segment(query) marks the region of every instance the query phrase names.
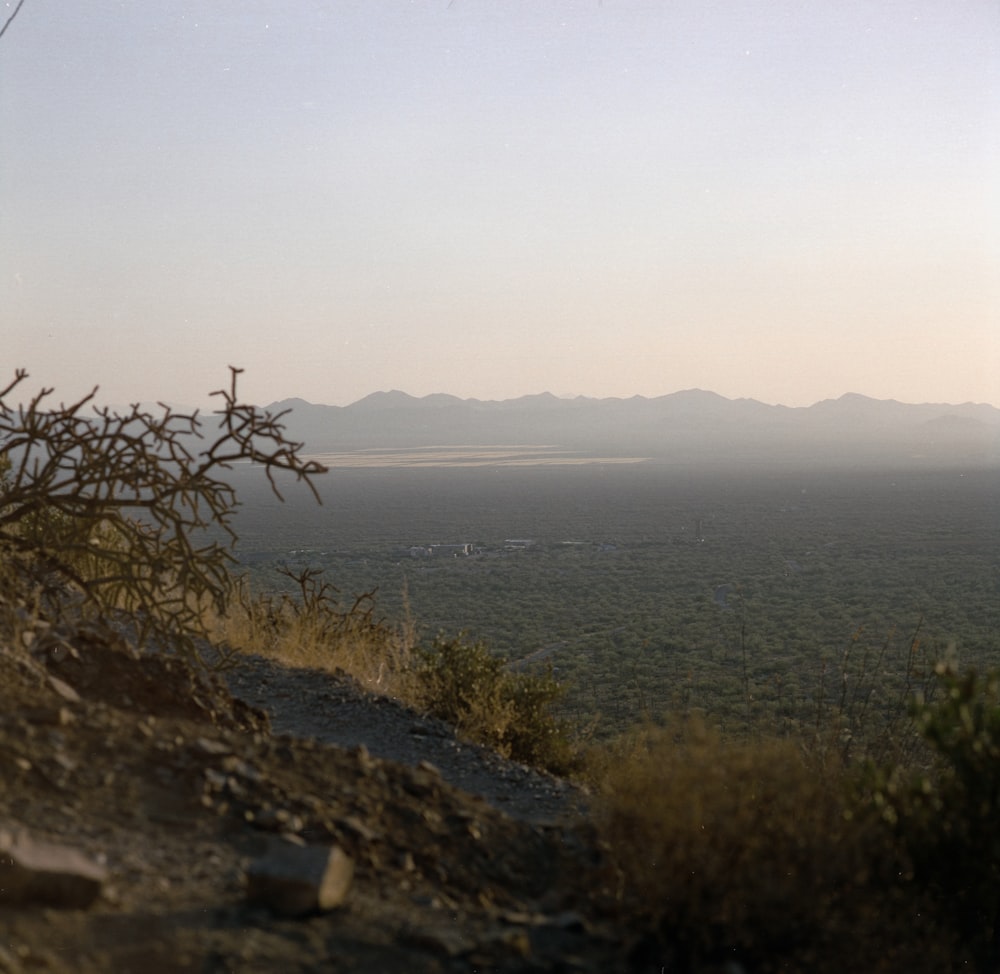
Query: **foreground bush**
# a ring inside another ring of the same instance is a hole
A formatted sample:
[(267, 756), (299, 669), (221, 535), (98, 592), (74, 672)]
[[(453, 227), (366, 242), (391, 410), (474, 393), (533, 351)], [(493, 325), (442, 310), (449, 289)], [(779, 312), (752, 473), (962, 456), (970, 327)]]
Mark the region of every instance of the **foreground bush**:
[(485, 645), (462, 638), (446, 639), (439, 636), (431, 646), (420, 651), (416, 672), (418, 701), (433, 715), (452, 723), (473, 740), (489, 745), (512, 759), (562, 773), (569, 771), (575, 762), (567, 723), (553, 715), (551, 707), (562, 695), (562, 689), (553, 678), (509, 671), (504, 660), (492, 655)]
[(280, 418), (237, 400), (237, 369), (232, 369), (230, 388), (214, 393), (222, 403), (212, 422), (164, 409), (156, 415), (135, 405), (123, 414), (92, 404), (96, 390), (71, 405), (47, 406), (52, 390), (44, 388), (24, 405), (11, 406), (7, 399), (27, 377), (21, 369), (0, 393), (0, 560), (4, 566), (5, 603), (21, 611), (57, 615), (69, 608), (104, 619), (125, 618), (140, 640), (195, 657), (198, 638), (207, 635), (205, 620), (208, 609), (224, 612), (234, 584), (230, 571), (236, 496), (223, 474), (239, 460), (260, 464), (277, 494), (274, 472), (288, 471), (314, 491), (312, 478), (325, 468), (300, 456), (301, 445), (287, 439)]
[(668, 970), (701, 971), (734, 961), (748, 971), (795, 970), (946, 971), (956, 954), (949, 927), (928, 917), (926, 898), (913, 876), (907, 852), (884, 827), (871, 803), (854, 790), (846, 773), (818, 775), (792, 741), (731, 742), (697, 721), (671, 728), (637, 734), (597, 760), (597, 821), (621, 877), (623, 910), (646, 917), (652, 947)]
[(915, 881), (929, 893), (935, 910), (954, 931), (964, 953), (970, 954), (978, 970), (1000, 971), (1000, 673), (958, 672), (954, 665), (940, 664), (937, 673), (942, 688), (932, 703), (917, 701), (912, 708), (919, 727), (940, 759), (936, 769), (914, 773), (904, 767), (887, 769), (877, 776), (870, 793), (884, 820), (912, 859)]

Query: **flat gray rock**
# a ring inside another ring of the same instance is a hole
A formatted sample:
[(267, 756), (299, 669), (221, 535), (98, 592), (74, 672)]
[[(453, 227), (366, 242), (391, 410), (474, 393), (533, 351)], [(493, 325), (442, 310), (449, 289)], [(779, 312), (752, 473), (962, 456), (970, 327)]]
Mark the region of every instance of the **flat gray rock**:
[(15, 835), (0, 831), (0, 905), (19, 907), (42, 906), (71, 909), (86, 909), (101, 895), (107, 871), (70, 846), (38, 841), (25, 834)]

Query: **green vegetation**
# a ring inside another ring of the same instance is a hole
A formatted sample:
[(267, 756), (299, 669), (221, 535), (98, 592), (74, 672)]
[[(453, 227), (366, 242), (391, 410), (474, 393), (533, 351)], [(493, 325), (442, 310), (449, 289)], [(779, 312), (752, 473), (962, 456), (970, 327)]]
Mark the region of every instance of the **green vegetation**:
[[(814, 723), (817, 709), (838, 706), (844, 688), (836, 683), (846, 668), (853, 689), (886, 676), (868, 705), (894, 709), (929, 676), (932, 662), (953, 650), (966, 665), (997, 666), (996, 635), (1000, 628), (1000, 491), (995, 471), (921, 469), (916, 462), (912, 470), (815, 472), (793, 468), (693, 471), (661, 466), (476, 470), (348, 470), (331, 473), (322, 510), (292, 501), (280, 511), (263, 498), (240, 511), (238, 555), (259, 588), (275, 586), (275, 565), (323, 568), (345, 593), (377, 591), (382, 612), (397, 618), (407, 610), (429, 633), (463, 631), (504, 658), (519, 661), (538, 653), (566, 689), (559, 711), (609, 739), (639, 721), (700, 710), (731, 723), (779, 724), (793, 733), (795, 720)], [(468, 557), (411, 557), (409, 547), (437, 542), (471, 543), (481, 552)], [(506, 550), (505, 538), (534, 538), (531, 550)], [(919, 624), (917, 653), (910, 667), (911, 636)]]
[(552, 705), (564, 692), (552, 677), (513, 672), (483, 644), (439, 636), (430, 647), (420, 651), (416, 673), (418, 681), (417, 698), (430, 713), (453, 724), (475, 740), (489, 745), (507, 757), (563, 774), (572, 770), (576, 763), (568, 721), (553, 715)]

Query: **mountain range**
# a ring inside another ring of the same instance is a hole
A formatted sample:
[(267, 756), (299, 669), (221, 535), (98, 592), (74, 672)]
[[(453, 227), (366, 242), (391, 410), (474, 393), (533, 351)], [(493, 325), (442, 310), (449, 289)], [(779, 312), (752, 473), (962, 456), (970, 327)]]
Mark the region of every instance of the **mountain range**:
[(345, 407), (315, 404), (299, 399), (285, 399), (266, 407), (272, 412), (287, 412), (283, 420), (291, 437), (304, 442), (309, 453), (463, 445), (542, 445), (591, 455), (630, 456), (670, 459), (808, 460), (814, 462), (950, 462), (1000, 466), (1000, 410), (988, 404), (909, 404), (850, 393), (806, 407), (771, 405), (752, 399), (729, 399), (712, 392), (694, 389), (651, 398), (559, 398), (547, 392), (508, 400), (464, 399), (441, 393), (418, 398), (399, 391), (377, 392)]

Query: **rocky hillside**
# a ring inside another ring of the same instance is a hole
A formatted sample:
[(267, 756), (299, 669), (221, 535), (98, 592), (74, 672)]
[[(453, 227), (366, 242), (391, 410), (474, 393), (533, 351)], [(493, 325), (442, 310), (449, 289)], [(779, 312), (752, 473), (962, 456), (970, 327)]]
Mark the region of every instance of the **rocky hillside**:
[[(613, 877), (579, 811), (583, 798), (568, 786), (464, 744), (447, 728), (387, 701), (372, 700), (344, 679), (252, 662), (233, 678), (233, 685), (254, 707), (177, 659), (140, 655), (119, 636), (94, 626), (50, 627), (41, 624), (0, 648), (0, 960), (0, 972), (95, 972), (452, 971), (640, 971), (635, 948), (640, 939), (616, 914)], [(340, 737), (350, 746), (323, 742)]]

